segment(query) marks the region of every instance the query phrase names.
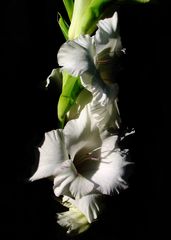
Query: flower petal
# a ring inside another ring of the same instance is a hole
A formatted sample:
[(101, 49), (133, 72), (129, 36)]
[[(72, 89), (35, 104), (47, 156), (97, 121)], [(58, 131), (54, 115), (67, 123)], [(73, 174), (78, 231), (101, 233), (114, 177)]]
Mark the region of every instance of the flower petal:
[(108, 85), (103, 82), (101, 78), (97, 75), (92, 76), (88, 74), (84, 73), (81, 77), (81, 80), (84, 87), (91, 92), (93, 97), (92, 100), (89, 105), (90, 113), (91, 114), (93, 118), (91, 120), (93, 125), (95, 125), (99, 128), (100, 132), (101, 132), (107, 128), (109, 129), (113, 128), (115, 130), (119, 128), (120, 122), (120, 116), (117, 103), (117, 97), (119, 90), (118, 84), (116, 83), (115, 83)]
[(122, 177), (124, 173), (124, 167), (128, 164), (126, 161), (127, 151), (122, 151), (118, 148), (117, 147), (117, 136), (111, 136), (104, 140), (102, 145), (101, 154), (101, 160), (99, 166), (99, 167), (96, 172), (92, 175), (91, 180), (99, 186), (97, 190), (104, 194), (108, 195), (112, 195), (114, 192), (119, 190), (116, 188), (124, 188), (127, 186), (125, 182), (122, 178)]
[(71, 193), (74, 198), (78, 199), (92, 192), (94, 188), (94, 184), (90, 181), (84, 177), (79, 174), (78, 174), (74, 181), (71, 184), (69, 189)]
[(44, 141), (42, 145), (39, 149), (40, 154), (39, 158), (39, 162), (37, 170), (34, 174), (30, 179), (32, 181), (51, 176), (54, 174), (54, 171), (58, 164), (69, 158), (68, 157), (67, 152), (65, 147), (64, 142), (62, 131), (62, 130), (57, 129), (59, 130), (53, 130), (49, 132), (45, 133), (45, 137)]
[(94, 184), (84, 177), (79, 174), (78, 173), (72, 161), (70, 160), (66, 160), (66, 161), (56, 168), (55, 172), (54, 185), (54, 192), (57, 197), (61, 196), (59, 195), (64, 195), (71, 196), (75, 198), (79, 198), (91, 192), (94, 188)]
[(118, 86), (117, 84), (113, 84), (109, 90), (109, 88), (103, 89), (98, 84), (92, 88), (92, 92), (93, 96), (92, 102), (90, 104), (90, 109), (95, 123), (98, 128), (99, 128), (100, 132), (101, 132), (107, 129), (115, 129), (119, 128), (120, 119), (119, 112), (117, 106), (117, 99), (116, 99), (118, 92)]
[(100, 139), (99, 131), (97, 127), (96, 126), (92, 126), (91, 120), (91, 116), (89, 112), (89, 108), (87, 104), (81, 112), (79, 118), (69, 121), (68, 122), (65, 127), (63, 131), (67, 149), (71, 157), (73, 160), (77, 152), (84, 148), (85, 150), (90, 144), (93, 149), (93, 145), (96, 149), (97, 145), (97, 144), (101, 144)]
[(54, 183), (54, 187), (53, 187), (55, 195), (58, 197), (61, 195), (70, 195), (69, 190), (70, 183), (77, 177), (77, 171), (74, 166), (71, 160), (66, 160), (66, 161), (61, 164), (61, 165), (56, 168), (55, 172)]
[(96, 220), (103, 210), (104, 207), (103, 202), (103, 196), (100, 194), (89, 194), (79, 199), (75, 199), (77, 200), (70, 199), (70, 202), (78, 208), (86, 217), (89, 223), (91, 223)]
[(62, 66), (62, 69), (65, 70), (73, 76), (77, 77), (78, 76), (82, 75), (85, 71), (93, 72), (95, 71), (94, 60), (93, 58), (94, 54), (94, 45), (92, 41), (92, 38), (88, 35), (84, 35), (86, 36), (81, 36), (77, 39), (72, 41), (68, 41), (62, 45), (59, 51), (57, 56), (59, 65)]
[(98, 29), (94, 37), (96, 48), (96, 54), (98, 54), (102, 52), (103, 50), (108, 49), (109, 52), (111, 53), (115, 51), (121, 50), (121, 42), (120, 37), (118, 33), (118, 15), (116, 11), (113, 16), (111, 18), (107, 18), (98, 22)]

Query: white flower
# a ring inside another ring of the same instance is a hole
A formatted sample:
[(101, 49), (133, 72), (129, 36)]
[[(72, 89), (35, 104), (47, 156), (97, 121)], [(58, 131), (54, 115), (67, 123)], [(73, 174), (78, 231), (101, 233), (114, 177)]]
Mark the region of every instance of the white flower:
[(68, 197), (64, 196), (61, 203), (62, 204), (66, 207), (69, 208), (69, 211), (66, 211), (61, 213), (57, 213), (57, 222), (58, 224), (66, 229), (67, 229), (67, 234), (72, 235), (76, 235), (81, 233), (87, 230), (90, 226), (90, 224), (85, 216), (78, 208), (74, 206), (72, 202), (73, 200)]
[(79, 211), (79, 209), (75, 207), (71, 207), (70, 209), (69, 207), (69, 211), (67, 211), (60, 213), (57, 214), (57, 223), (61, 226), (67, 229), (67, 234), (72, 235), (77, 235), (85, 231), (90, 227), (90, 223), (87, 220), (87, 219), (83, 213)]
[(52, 176), (54, 179), (54, 192), (57, 197), (62, 195), (70, 197), (70, 202), (82, 212), (86, 217), (89, 223), (93, 222), (98, 216), (101, 210), (99, 205), (99, 201), (101, 194), (111, 195), (120, 188), (125, 188), (126, 184), (122, 177), (124, 173), (124, 168), (128, 163), (125, 159), (127, 154), (118, 147), (118, 135), (109, 135), (106, 131), (103, 135), (100, 135), (99, 128), (95, 126), (91, 120), (91, 116), (89, 112), (89, 105), (87, 105), (82, 111), (78, 119), (72, 120), (68, 122), (63, 130), (59, 129), (51, 131), (45, 134), (45, 139), (41, 147), (39, 148), (40, 152), (40, 157), (38, 169), (32, 177), (30, 181)]
[(75, 200), (71, 198), (65, 196), (63, 197), (61, 203), (70, 210), (60, 213), (57, 214), (57, 223), (63, 227), (67, 229), (67, 233), (71, 235), (74, 235), (79, 234), (85, 231), (90, 227), (90, 223), (96, 219), (97, 219), (98, 215), (103, 211), (104, 207), (104, 202), (103, 195), (99, 194), (92, 194), (84, 196), (80, 199)]
[(122, 50), (122, 46), (120, 37), (118, 29), (118, 16), (115, 11), (113, 17), (98, 21), (98, 29), (93, 37), (91, 37), (88, 35), (82, 36), (72, 41), (68, 41), (62, 45), (58, 53), (58, 62), (62, 69), (66, 71), (70, 74), (74, 76), (80, 76), (83, 86), (91, 92), (93, 96), (93, 99), (91, 103), (91, 112), (96, 125), (97, 124), (100, 130), (103, 131), (106, 127), (115, 129), (119, 128), (120, 120), (119, 113), (117, 105), (118, 85), (115, 81), (115, 76), (118, 69), (118, 64)]
[(119, 141), (119, 136), (114, 131), (110, 134), (109, 129), (115, 129), (119, 127), (120, 118), (117, 106), (118, 85), (115, 81), (115, 69), (118, 56), (122, 49), (121, 42), (117, 27), (118, 18), (116, 12), (112, 18), (99, 21), (98, 25), (99, 29), (96, 32), (95, 36), (91, 37), (87, 35), (81, 36), (77, 39), (65, 43), (58, 52), (58, 60), (63, 69), (74, 76), (81, 76), (82, 83), (87, 90), (91, 92), (92, 96), (92, 100), (82, 109), (78, 118), (68, 121), (64, 128), (51, 131), (45, 134), (45, 139), (40, 149), (40, 156), (38, 168), (34, 175), (31, 177), (31, 181), (47, 177), (52, 177), (54, 181), (54, 192), (57, 197), (64, 196), (63, 204), (67, 206), (70, 210), (63, 213), (58, 213), (58, 223), (68, 229), (68, 233), (80, 233), (87, 229), (91, 223), (97, 219), (103, 208), (103, 196), (112, 194), (119, 191), (119, 188), (125, 188), (128, 186), (122, 178), (124, 174), (124, 168), (128, 163), (126, 160), (127, 154), (127, 150), (121, 150), (118, 145)]

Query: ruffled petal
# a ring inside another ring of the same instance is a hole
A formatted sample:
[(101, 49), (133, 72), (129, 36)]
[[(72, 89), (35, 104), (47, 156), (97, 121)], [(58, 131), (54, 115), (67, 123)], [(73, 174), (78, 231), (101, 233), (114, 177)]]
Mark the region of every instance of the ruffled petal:
[(101, 160), (99, 166), (99, 167), (96, 172), (92, 175), (91, 180), (98, 185), (98, 186), (97, 190), (101, 192), (102, 194), (111, 195), (116, 191), (118, 192), (118, 188), (125, 188), (127, 187), (126, 182), (121, 178), (124, 174), (124, 168), (128, 163), (126, 160), (127, 154), (127, 150), (123, 151), (122, 151), (118, 148), (117, 147), (117, 141), (118, 137), (116, 136), (111, 136), (104, 140), (102, 145), (101, 152)]
[(71, 75), (76, 77), (82, 75), (85, 71), (91, 72), (91, 73), (95, 71), (94, 60), (93, 58), (95, 53), (94, 52), (94, 45), (92, 41), (92, 38), (88, 35), (84, 35), (86, 36), (81, 36), (77, 39), (72, 41), (68, 41), (62, 45), (59, 51), (57, 56), (59, 65), (62, 66), (62, 69), (67, 71)]
[(45, 137), (44, 141), (42, 145), (39, 149), (40, 156), (39, 157), (39, 162), (37, 170), (34, 174), (30, 179), (32, 181), (52, 176), (54, 173), (55, 168), (61, 163), (67, 159), (68, 159), (68, 157), (64, 142), (62, 130), (58, 130), (60, 129), (56, 130), (53, 130), (49, 132), (45, 133)]
[(97, 219), (102, 212), (104, 208), (103, 201), (103, 197), (102, 195), (97, 193), (98, 194), (90, 194), (83, 197), (79, 199), (73, 200), (74, 199), (70, 199), (70, 202), (80, 210), (86, 217), (89, 223), (91, 223)]

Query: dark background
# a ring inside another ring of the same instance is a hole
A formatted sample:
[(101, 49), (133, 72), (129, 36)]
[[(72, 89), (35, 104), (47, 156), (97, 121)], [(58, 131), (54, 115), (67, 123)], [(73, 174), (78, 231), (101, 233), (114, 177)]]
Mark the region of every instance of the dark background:
[[(2, 178), (1, 185), (2, 192), (1, 197), (2, 203), (1, 220), (2, 218), (1, 231), (5, 240), (10, 233), (14, 239), (58, 239), (63, 240), (68, 239), (56, 224), (55, 215), (61, 208), (54, 198), (52, 187), (52, 183), (47, 180), (42, 180), (29, 184), (28, 179), (34, 171), (37, 163), (35, 158), (36, 152), (35, 148), (40, 142), (44, 132), (57, 127), (56, 106), (59, 94), (59, 90), (52, 84), (47, 92), (42, 86), (53, 68), (57, 67), (56, 54), (61, 44), (65, 41), (57, 24), (57, 11), (64, 12), (63, 6), (56, 0), (42, 0), (39, 4), (35, 1), (19, 0), (6, 2), (3, 9), (1, 35), (2, 77), (1, 84), (2, 108), (1, 120), (4, 120), (0, 132), (4, 132), (2, 149), (5, 154), (1, 156), (2, 167), (1, 174)], [(164, 239), (167, 231), (166, 220), (168, 208), (166, 204), (168, 198), (169, 188), (166, 189), (167, 178), (166, 169), (168, 168), (170, 147), (168, 138), (170, 127), (169, 117), (170, 87), (170, 45), (169, 6), (159, 4), (144, 6), (122, 6), (118, 9), (123, 46), (127, 49), (127, 55), (124, 60), (124, 69), (120, 78), (120, 109), (124, 125), (135, 128), (136, 133), (133, 139), (129, 142), (132, 160), (135, 164), (134, 170), (129, 180), (130, 188), (109, 201), (107, 214), (85, 234), (79, 237), (70, 239), (114, 239), (118, 240), (127, 239), (137, 240), (154, 239), (158, 236)]]

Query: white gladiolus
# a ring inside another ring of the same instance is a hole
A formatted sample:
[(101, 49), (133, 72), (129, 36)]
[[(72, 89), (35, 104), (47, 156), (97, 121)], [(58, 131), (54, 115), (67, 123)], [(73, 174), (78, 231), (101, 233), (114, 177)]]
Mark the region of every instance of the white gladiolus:
[(126, 161), (128, 149), (121, 150), (119, 146), (120, 139), (117, 130), (120, 123), (120, 118), (117, 104), (118, 86), (115, 80), (115, 68), (121, 52), (122, 48), (120, 36), (118, 30), (118, 17), (116, 12), (113, 17), (99, 21), (98, 25), (98, 29), (93, 37), (86, 35), (65, 43), (60, 49), (58, 55), (58, 61), (63, 70), (74, 76), (80, 76), (82, 84), (87, 90), (91, 92), (92, 97), (91, 101), (82, 107), (80, 115), (75, 119), (68, 121), (63, 129), (53, 130), (45, 134), (44, 144), (39, 148), (40, 154), (38, 169), (31, 178), (32, 181), (48, 177), (52, 177), (54, 184), (53, 188), (56, 197), (64, 196), (63, 200), (63, 204), (69, 208), (69, 211), (59, 213), (57, 222), (62, 226), (66, 228), (68, 233), (73, 234), (77, 234), (86, 230), (92, 222), (96, 220), (104, 207), (102, 199), (104, 195), (113, 195), (114, 192), (118, 192), (120, 188), (126, 188), (128, 184), (122, 179), (125, 172), (125, 166), (129, 163)]
[(120, 118), (118, 109), (117, 105), (118, 85), (115, 81), (115, 76), (118, 69), (118, 62), (119, 58), (123, 51), (120, 37), (118, 27), (118, 16), (115, 11), (113, 17), (98, 21), (98, 29), (94, 36), (84, 35), (86, 36), (81, 36), (74, 40), (65, 42), (60, 49), (58, 53), (58, 64), (63, 67), (61, 69), (76, 77), (80, 75), (83, 86), (92, 93), (93, 98), (91, 104), (91, 110), (92, 116), (95, 122), (98, 126), (101, 132), (102, 131), (107, 128), (106, 127), (115, 129), (119, 128), (120, 122)]
[(87, 105), (82, 111), (78, 119), (72, 120), (68, 122), (63, 130), (59, 129), (51, 131), (45, 134), (45, 139), (42, 145), (39, 149), (40, 153), (39, 165), (37, 170), (31, 178), (31, 181), (37, 180), (46, 177), (53, 177), (54, 181), (54, 192), (57, 197), (62, 196), (67, 196), (70, 198), (70, 202), (83, 213), (89, 223), (93, 222), (97, 218), (100, 213), (101, 209), (99, 202), (102, 194), (111, 195), (120, 188), (128, 187), (122, 177), (124, 173), (124, 168), (128, 163), (126, 160), (127, 152), (121, 150), (118, 146), (118, 135), (110, 135), (106, 130), (105, 134), (101, 135), (98, 127), (91, 122), (91, 116), (89, 110), (90, 105)]

